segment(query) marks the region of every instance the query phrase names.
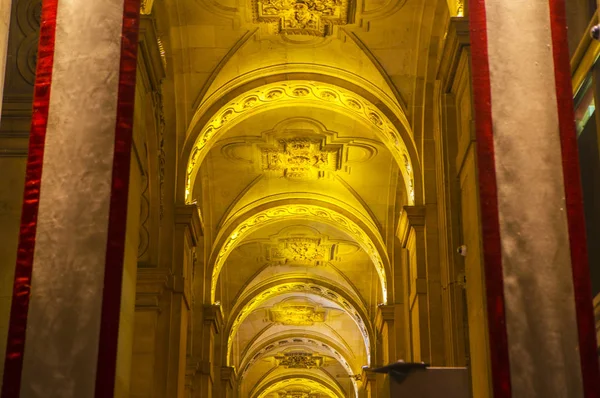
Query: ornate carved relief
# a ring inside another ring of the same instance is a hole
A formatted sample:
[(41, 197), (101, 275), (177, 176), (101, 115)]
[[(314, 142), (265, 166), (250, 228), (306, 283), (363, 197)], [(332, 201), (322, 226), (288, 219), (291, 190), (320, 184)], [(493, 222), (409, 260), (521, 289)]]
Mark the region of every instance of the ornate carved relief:
[(276, 305), (269, 310), (269, 320), (278, 324), (292, 326), (311, 326), (317, 323), (325, 323), (327, 311), (318, 306), (305, 303), (285, 303), (285, 302)]
[(291, 237), (289, 238), (279, 239), (278, 243), (269, 247), (267, 255), (269, 261), (278, 264), (313, 266), (317, 266), (322, 265), (329, 261), (333, 260), (333, 245), (324, 243), (320, 238), (304, 237)]
[(291, 35), (307, 35), (324, 37), (332, 33), (333, 25), (344, 25), (348, 23), (348, 0), (253, 0), (254, 18), (256, 22), (271, 23), (276, 33)]
[(278, 392), (279, 398), (319, 398), (319, 394), (313, 394), (305, 392), (299, 391), (281, 391), (283, 392)]
[(304, 138), (298, 138), (294, 139), (284, 140), (279, 141), (280, 147), (276, 149), (262, 149), (262, 170), (268, 172), (275, 172), (290, 180), (313, 180), (324, 177), (327, 171), (335, 171), (339, 169), (339, 151), (330, 151), (322, 150), (319, 142)]
[(282, 355), (278, 355), (274, 357), (278, 366), (283, 367), (287, 369), (310, 369), (317, 368), (321, 367), (324, 363), (324, 358), (321, 356), (313, 355), (312, 353), (302, 352), (291, 352), (289, 353), (285, 353)]

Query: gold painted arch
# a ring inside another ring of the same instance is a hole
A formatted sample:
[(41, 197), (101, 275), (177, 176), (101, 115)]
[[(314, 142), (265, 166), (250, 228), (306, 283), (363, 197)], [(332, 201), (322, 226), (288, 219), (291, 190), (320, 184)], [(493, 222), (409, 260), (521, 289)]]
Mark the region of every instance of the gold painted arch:
[(355, 240), (371, 259), (380, 280), (383, 304), (387, 304), (387, 282), (390, 271), (389, 261), (385, 251), (377, 244), (380, 239), (373, 240), (372, 236), (377, 236), (379, 232), (367, 233), (368, 229), (365, 224), (359, 226), (356, 221), (342, 213), (319, 204), (306, 204), (288, 203), (286, 204), (275, 204), (263, 210), (259, 210), (239, 217), (243, 221), (237, 222), (237, 218), (229, 226), (225, 226), (216, 241), (217, 243), (209, 264), (212, 264), (211, 293), (211, 302), (215, 303), (217, 285), (220, 273), (228, 257), (243, 239), (258, 229), (276, 222), (298, 219), (315, 221), (330, 225), (346, 233)]
[(373, 333), (366, 310), (359, 305), (340, 288), (336, 288), (330, 283), (307, 278), (303, 278), (292, 281), (282, 281), (278, 283), (260, 286), (247, 294), (247, 298), (241, 300), (241, 304), (234, 307), (231, 316), (233, 320), (227, 329), (228, 335), (226, 364), (231, 367), (231, 359), (233, 348), (233, 341), (240, 326), (249, 314), (250, 314), (263, 303), (267, 300), (282, 294), (291, 293), (303, 293), (316, 295), (322, 297), (335, 304), (339, 305), (356, 324), (361, 333), (365, 346), (368, 364), (370, 365), (371, 359), (372, 341), (371, 337)]
[(185, 199), (188, 204), (193, 201), (192, 188), (198, 171), (204, 159), (216, 141), (229, 129), (244, 120), (261, 112), (284, 107), (303, 105), (337, 111), (371, 128), (390, 151), (397, 163), (403, 178), (410, 205), (415, 204), (415, 171), (413, 158), (416, 157), (416, 152), (407, 146), (405, 140), (386, 114), (371, 102), (359, 94), (329, 83), (301, 80), (293, 80), (266, 84), (240, 94), (232, 100), (219, 108), (199, 131), (195, 137), (189, 132), (194, 140), (190, 149), (185, 178)]

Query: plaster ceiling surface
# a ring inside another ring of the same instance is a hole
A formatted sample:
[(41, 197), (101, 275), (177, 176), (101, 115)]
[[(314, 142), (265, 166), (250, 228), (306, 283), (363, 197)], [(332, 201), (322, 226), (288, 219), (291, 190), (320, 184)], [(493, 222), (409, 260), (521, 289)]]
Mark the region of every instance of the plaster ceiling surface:
[(169, 48), (177, 102), (178, 136), (181, 140), (185, 194), (177, 193), (186, 203), (196, 202), (202, 216), (211, 303), (220, 303), (224, 314), (223, 365), (235, 367), (243, 398), (312, 398), (357, 396), (362, 366), (371, 364), (376, 342), (374, 335), (376, 308), (391, 299), (391, 266), (396, 228), (402, 206), (419, 203), (419, 155), (410, 123), (428, 47), (423, 44), (431, 29), (432, 7), (424, 0), (167, 0), (171, 22)]

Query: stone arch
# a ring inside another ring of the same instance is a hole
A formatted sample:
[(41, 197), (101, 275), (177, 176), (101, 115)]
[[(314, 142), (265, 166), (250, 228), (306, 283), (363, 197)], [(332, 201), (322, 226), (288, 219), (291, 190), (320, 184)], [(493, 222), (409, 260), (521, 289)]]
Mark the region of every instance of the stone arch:
[(342, 389), (337, 385), (321, 378), (318, 378), (312, 375), (302, 375), (302, 376), (291, 378), (287, 376), (278, 377), (263, 384), (259, 384), (250, 395), (251, 398), (262, 398), (271, 392), (279, 388), (282, 388), (286, 385), (301, 384), (303, 385), (319, 387), (328, 392), (332, 395), (339, 398), (345, 398)]
[(237, 302), (232, 311), (227, 324), (226, 333), (228, 337), (226, 353), (226, 365), (231, 366), (232, 343), (239, 327), (250, 313), (265, 301), (278, 295), (287, 293), (302, 292), (322, 297), (335, 304), (339, 305), (356, 324), (362, 335), (369, 364), (375, 341), (372, 327), (368, 315), (364, 306), (334, 284), (326, 281), (309, 278), (296, 278), (289, 280), (274, 281), (257, 287), (247, 294)]
[(378, 231), (374, 230), (359, 217), (330, 204), (308, 200), (303, 201), (275, 201), (249, 210), (224, 225), (216, 239), (209, 261), (209, 273), (211, 280), (210, 300), (214, 304), (216, 297), (216, 290), (219, 276), (222, 268), (229, 255), (244, 237), (257, 229), (275, 222), (293, 219), (312, 220), (330, 225), (351, 236), (369, 256), (379, 276), (382, 291), (383, 303), (387, 303), (387, 281), (391, 280), (391, 268), (384, 245)]
[(204, 158), (218, 137), (227, 132), (227, 127), (244, 120), (257, 112), (284, 106), (293, 106), (299, 104), (335, 109), (360, 122), (371, 127), (395, 158), (402, 175), (410, 204), (418, 204), (422, 202), (420, 184), (421, 175), (418, 153), (411, 134), (409, 124), (402, 110), (391, 101), (386, 101), (369, 90), (342, 79), (319, 74), (303, 73), (291, 73), (259, 78), (229, 90), (213, 102), (207, 101), (198, 108), (189, 127), (182, 157), (188, 159), (185, 170), (179, 183), (184, 194), (182, 199), (188, 202), (193, 201), (191, 190), (198, 170)]

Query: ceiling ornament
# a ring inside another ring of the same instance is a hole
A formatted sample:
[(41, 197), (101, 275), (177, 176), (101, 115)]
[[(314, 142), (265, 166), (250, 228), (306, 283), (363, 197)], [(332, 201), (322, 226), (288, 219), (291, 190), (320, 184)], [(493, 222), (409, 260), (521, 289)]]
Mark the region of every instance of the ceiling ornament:
[(387, 304), (387, 284), (384, 263), (376, 247), (368, 235), (354, 222), (336, 211), (319, 206), (307, 205), (295, 205), (289, 204), (268, 209), (253, 215), (238, 225), (231, 233), (221, 248), (214, 263), (211, 285), (211, 302), (215, 303), (218, 278), (222, 268), (229, 255), (241, 241), (257, 228), (277, 221), (293, 219), (305, 219), (314, 220), (328, 224), (348, 233), (361, 247), (369, 256), (373, 263), (379, 276), (382, 292), (382, 303)]
[(315, 305), (291, 303), (281, 303), (268, 310), (269, 321), (279, 324), (289, 326), (312, 326), (316, 323), (323, 323), (326, 319), (327, 311)]
[(288, 353), (281, 355), (274, 356), (277, 366), (286, 368), (287, 369), (312, 369), (321, 367), (324, 363), (324, 357), (305, 352), (292, 352)]
[(292, 237), (290, 238), (279, 239), (277, 244), (270, 246), (267, 253), (267, 260), (273, 264), (290, 265), (315, 266), (323, 265), (333, 260), (334, 245), (324, 243), (321, 238), (301, 237)]
[(354, 321), (358, 327), (362, 335), (367, 355), (367, 361), (370, 366), (370, 340), (368, 330), (361, 316), (352, 304), (335, 292), (315, 284), (307, 283), (284, 283), (261, 292), (251, 299), (238, 313), (232, 325), (229, 333), (227, 351), (227, 363), (231, 365), (231, 357), (233, 346), (233, 340), (240, 326), (248, 315), (252, 313), (266, 301), (278, 295), (289, 293), (305, 293), (317, 295), (325, 298), (339, 305)]
[(344, 25), (348, 23), (348, 0), (252, 0), (255, 21), (261, 23), (270, 23), (276, 32), (287, 35), (306, 35), (322, 37), (330, 35), (334, 25)]
[(301, 391), (280, 391), (282, 392), (278, 392), (278, 394), (279, 398), (319, 398), (322, 396), (318, 393), (314, 394)]
[(413, 205), (415, 196), (413, 165), (405, 143), (393, 123), (375, 106), (368, 101), (352, 92), (329, 84), (304, 81), (290, 81), (283, 83), (274, 83), (263, 86), (239, 96), (221, 108), (212, 119), (203, 127), (195, 141), (188, 161), (187, 170), (185, 198), (187, 203), (192, 203), (194, 199), (191, 195), (192, 185), (200, 166), (211, 147), (230, 127), (261, 110), (276, 107), (281, 107), (291, 104), (298, 105), (307, 104), (312, 106), (338, 110), (371, 126), (381, 140), (392, 153), (402, 173), (408, 195), (409, 205)]
[(320, 142), (304, 138), (287, 139), (279, 141), (280, 147), (276, 149), (262, 148), (261, 153), (262, 167), (262, 171), (277, 174), (290, 180), (315, 180), (325, 177), (327, 172), (336, 171), (340, 169), (340, 150), (322, 150)]

